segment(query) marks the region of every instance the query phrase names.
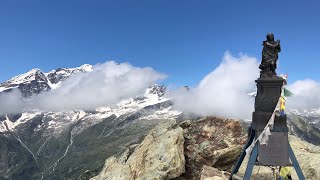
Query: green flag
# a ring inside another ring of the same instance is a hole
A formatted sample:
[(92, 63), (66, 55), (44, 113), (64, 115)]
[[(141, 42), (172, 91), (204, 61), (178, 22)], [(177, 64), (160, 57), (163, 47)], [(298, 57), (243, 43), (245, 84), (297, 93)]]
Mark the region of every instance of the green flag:
[(284, 96), (287, 97), (293, 96), (293, 93), (288, 90), (289, 89), (284, 88)]

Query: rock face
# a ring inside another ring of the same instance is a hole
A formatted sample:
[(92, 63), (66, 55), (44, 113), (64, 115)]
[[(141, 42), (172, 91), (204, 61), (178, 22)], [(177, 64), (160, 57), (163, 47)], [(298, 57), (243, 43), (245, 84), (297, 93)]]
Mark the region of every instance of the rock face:
[(320, 126), (319, 120), (319, 116), (315, 115), (314, 116), (310, 115), (307, 115), (307, 113), (301, 114), (294, 113), (290, 113), (288, 117), (288, 122), (289, 132), (293, 134), (306, 141), (315, 145), (320, 145), (320, 133), (319, 124)]
[(209, 166), (203, 165), (203, 168), (202, 168), (200, 180), (222, 180), (227, 179), (230, 175), (230, 173), (223, 171), (221, 171), (213, 167)]
[(184, 129), (185, 144), (184, 147), (186, 159), (186, 173), (181, 176), (191, 180), (196, 180), (200, 179), (200, 174), (202, 169), (204, 165), (213, 167), (217, 168), (221, 170), (230, 170), (231, 166), (236, 162), (237, 158), (241, 151), (246, 140), (245, 129), (243, 125), (240, 121), (228, 120), (224, 120), (219, 118), (213, 117), (207, 117), (195, 122), (187, 121), (183, 122), (179, 125)]
[[(105, 179), (110, 180), (170, 179), (179, 180), (225, 180), (229, 178), (231, 169), (237, 160), (246, 140), (246, 124), (239, 121), (222, 119), (215, 117), (208, 117), (195, 121), (184, 121), (177, 126), (174, 120), (162, 123), (149, 132), (141, 144), (130, 145), (120, 157), (113, 156), (107, 160), (100, 174), (91, 180)], [(320, 179), (320, 147), (306, 142), (294, 136), (289, 136), (289, 140), (306, 178), (312, 180)], [(257, 179), (272, 179), (272, 170), (268, 167), (261, 167), (255, 166), (251, 177)], [(247, 156), (240, 169), (236, 177), (238, 179), (242, 179), (247, 163), (248, 156)], [(293, 179), (298, 179), (294, 169), (291, 169)]]
[(48, 91), (52, 88), (48, 85), (48, 81), (44, 73), (42, 72), (38, 69), (34, 69), (24, 74), (19, 75), (3, 83), (0, 83), (0, 93), (1, 91), (5, 92), (9, 92), (17, 88), (19, 89), (22, 94), (23, 97), (27, 97), (32, 95), (33, 93), (37, 94), (43, 91)]
[(184, 140), (182, 127), (177, 126), (174, 120), (164, 123), (162, 123), (152, 130), (149, 133), (142, 142), (141, 144), (136, 147), (132, 154), (131, 153), (134, 147), (130, 147), (125, 151), (121, 157), (117, 158), (114, 156), (106, 160), (106, 163), (100, 174), (92, 179), (93, 180), (105, 179), (112, 180), (128, 180), (141, 179), (147, 180), (151, 179), (160, 180), (171, 179), (179, 176), (185, 172), (185, 160), (183, 148)]
[(92, 71), (92, 65), (86, 64), (83, 65), (77, 68), (59, 68), (55, 70), (53, 70), (47, 74), (47, 77), (49, 81), (53, 84), (56, 84), (60, 82), (65, 80), (71, 76), (76, 74), (79, 73), (83, 72), (83, 73)]

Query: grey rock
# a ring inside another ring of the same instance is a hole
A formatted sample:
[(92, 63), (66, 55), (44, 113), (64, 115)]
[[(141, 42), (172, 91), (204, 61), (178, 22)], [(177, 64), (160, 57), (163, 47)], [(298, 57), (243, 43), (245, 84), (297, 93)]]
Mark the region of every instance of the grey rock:
[(161, 180), (172, 179), (180, 176), (185, 170), (185, 161), (183, 149), (184, 140), (183, 135), (183, 131), (181, 127), (173, 128), (175, 124), (175, 121), (168, 121), (168, 122), (159, 124), (158, 126), (151, 130), (139, 146), (136, 147), (132, 154), (130, 154), (130, 149), (127, 149), (120, 158), (112, 157), (106, 160), (106, 162), (100, 174), (92, 179), (93, 180), (107, 179), (110, 180)]

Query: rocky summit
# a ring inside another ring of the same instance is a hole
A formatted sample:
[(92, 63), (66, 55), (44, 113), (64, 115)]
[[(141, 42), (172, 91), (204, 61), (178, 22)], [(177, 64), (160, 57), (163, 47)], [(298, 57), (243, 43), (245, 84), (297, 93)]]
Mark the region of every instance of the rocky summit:
[[(170, 179), (179, 180), (225, 180), (229, 178), (231, 169), (236, 161), (242, 149), (246, 139), (246, 125), (239, 121), (223, 119), (215, 117), (208, 117), (195, 121), (185, 121), (179, 124), (172, 121), (161, 124), (157, 126), (149, 132), (141, 144), (137, 144), (127, 148), (121, 156), (117, 157), (113, 156), (107, 159), (102, 171), (96, 176), (90, 179), (95, 180), (101, 179), (112, 180), (145, 180), (149, 179), (160, 180), (166, 180)], [(320, 175), (320, 147), (313, 145), (291, 135), (289, 140), (293, 148), (298, 160), (307, 179), (319, 179)], [(272, 179), (272, 172), (270, 167), (255, 167), (252, 178), (257, 179)], [(242, 165), (240, 171), (233, 179), (242, 179), (245, 169), (245, 165)], [(298, 179), (296, 174), (293, 168), (291, 168), (293, 179)], [(247, 156), (246, 160), (243, 164), (247, 163)]]

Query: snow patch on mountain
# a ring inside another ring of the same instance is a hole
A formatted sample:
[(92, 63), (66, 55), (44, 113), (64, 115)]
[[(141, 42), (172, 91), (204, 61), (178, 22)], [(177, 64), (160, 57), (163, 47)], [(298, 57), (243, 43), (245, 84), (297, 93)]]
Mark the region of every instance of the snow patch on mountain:
[[(5, 91), (11, 89), (19, 87), (17, 86), (12, 86), (14, 87), (0, 87), (0, 92)], [(0, 85), (1, 86), (1, 83)]]
[(141, 119), (169, 119), (167, 120), (171, 119), (175, 119), (182, 113), (179, 111), (173, 110), (172, 107), (166, 107), (168, 108), (161, 109), (154, 112), (153, 114), (145, 116), (142, 116)]
[[(0, 92), (1, 92), (12, 89), (17, 88), (22, 85), (29, 85), (33, 83), (31, 82), (43, 83), (48, 85), (51, 89), (55, 89), (59, 87), (61, 82), (71, 76), (81, 72), (88, 72), (92, 71), (93, 67), (94, 66), (87, 64), (85, 64), (81, 66), (76, 68), (60, 68), (56, 70), (53, 70), (48, 73), (43, 73), (40, 69), (36, 68), (33, 69), (23, 74), (18, 75), (12, 78), (5, 82), (1, 83), (0, 84)], [(37, 88), (39, 88), (34, 85), (31, 85), (33, 89)]]
[(0, 132), (6, 132), (7, 130), (6, 126), (7, 128), (8, 126), (8, 130), (12, 131), (13, 130), (18, 126), (25, 123), (36, 116), (37, 115), (42, 114), (39, 112), (24, 112), (19, 119), (13, 122), (14, 121), (10, 120), (8, 116), (6, 116), (6, 120), (5, 120), (2, 122), (0, 122)]
[(6, 128), (2, 122), (0, 122), (0, 133), (6, 132)]
[(65, 80), (71, 76), (82, 72), (82, 73), (86, 72), (90, 72), (93, 70), (93, 66), (88, 64), (85, 64), (81, 66), (76, 68), (59, 68), (55, 70), (50, 71), (49, 73), (45, 73), (46, 77), (47, 77), (50, 84), (53, 88), (54, 89), (58, 87), (61, 82)]
[(52, 82), (48, 80), (48, 85), (49, 85), (51, 89), (56, 89), (60, 87), (61, 83), (62, 82), (59, 82), (55, 84), (51, 83)]
[[(126, 99), (121, 101), (114, 106), (102, 107), (97, 108), (94, 112), (86, 112), (86, 114), (82, 114), (81, 119), (81, 129), (78, 129), (77, 132), (78, 133), (87, 128), (104, 120), (104, 119), (114, 115), (117, 117), (124, 115), (129, 115), (143, 109), (143, 108), (172, 100), (163, 96), (163, 95), (159, 96), (160, 92), (158, 91), (154, 91), (155, 88), (162, 89), (164, 86), (154, 85), (148, 88), (145, 92), (143, 96), (138, 96), (140, 97)], [(177, 117), (181, 112), (171, 109), (171, 107), (167, 107), (169, 108), (161, 109), (157, 110), (150, 115), (142, 116), (141, 119), (171, 119)]]
[(22, 115), (18, 120), (13, 123), (13, 128), (14, 128), (20, 124), (24, 123), (38, 115), (42, 113), (39, 112), (24, 112), (26, 113), (22, 113)]
[(58, 136), (71, 124), (75, 121), (77, 116), (79, 112), (71, 111), (69, 112), (49, 112), (44, 114), (45, 119), (47, 119), (50, 121), (44, 123), (40, 126), (37, 128), (40, 130), (44, 128), (46, 128), (46, 133), (48, 136), (53, 135)]
[(77, 69), (83, 70), (81, 71), (85, 72), (91, 72), (93, 70), (93, 66), (89, 64), (85, 64), (81, 66)]
[(36, 75), (38, 75), (42, 73), (40, 69), (36, 68), (34, 69), (33, 69), (29, 71), (28, 72), (14, 77), (10, 80), (9, 79), (10, 83), (15, 84), (19, 84), (34, 81), (32, 80), (36, 80)]
[(293, 109), (289, 112), (295, 113), (294, 114), (302, 116), (302, 115), (308, 117), (320, 117), (320, 109), (313, 109), (309, 110), (301, 109)]

